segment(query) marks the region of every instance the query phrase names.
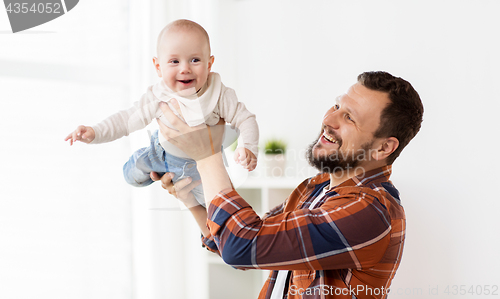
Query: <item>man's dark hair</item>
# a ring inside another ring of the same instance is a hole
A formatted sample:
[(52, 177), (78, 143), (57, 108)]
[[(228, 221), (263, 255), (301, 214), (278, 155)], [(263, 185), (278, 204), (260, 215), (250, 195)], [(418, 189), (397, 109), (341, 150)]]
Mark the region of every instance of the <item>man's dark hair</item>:
[(388, 93), (390, 102), (383, 110), (380, 117), (380, 126), (374, 134), (374, 138), (396, 137), (399, 142), (399, 146), (387, 159), (387, 164), (391, 165), (399, 155), (403, 149), (417, 133), (420, 129), (423, 117), (424, 109), (419, 95), (409, 82), (401, 78), (393, 76), (386, 72), (379, 71), (375, 72), (364, 72), (358, 76), (358, 82), (369, 89)]

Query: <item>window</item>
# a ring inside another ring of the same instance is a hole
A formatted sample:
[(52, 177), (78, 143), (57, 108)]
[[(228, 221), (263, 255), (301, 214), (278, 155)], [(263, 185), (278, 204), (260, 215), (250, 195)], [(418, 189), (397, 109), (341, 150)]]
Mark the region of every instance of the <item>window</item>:
[[(1, 34), (0, 61), (0, 113), (1, 165), (0, 237), (2, 241), (0, 267), (0, 298), (131, 298), (132, 291), (131, 232), (131, 197), (122, 179), (120, 167), (131, 152), (127, 140), (98, 146), (78, 144), (71, 147), (63, 141), (65, 136), (80, 124), (92, 124), (112, 113), (129, 105), (129, 49), (128, 2), (119, 0), (93, 1), (81, 1), (73, 10), (53, 21), (27, 31), (14, 34)], [(11, 28), (2, 27), (3, 32)]]

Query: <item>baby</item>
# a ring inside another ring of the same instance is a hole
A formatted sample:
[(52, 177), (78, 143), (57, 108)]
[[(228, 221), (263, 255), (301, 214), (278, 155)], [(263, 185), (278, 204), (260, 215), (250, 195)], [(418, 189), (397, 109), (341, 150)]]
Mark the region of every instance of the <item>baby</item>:
[[(71, 145), (77, 141), (95, 144), (113, 141), (145, 127), (158, 117), (165, 125), (172, 127), (158, 106), (161, 101), (168, 103), (173, 99), (177, 100), (183, 120), (190, 126), (205, 124), (212, 126), (217, 124), (221, 118), (239, 130), (238, 147), (235, 152), (234, 160), (250, 171), (255, 169), (257, 162), (258, 126), (254, 115), (248, 111), (243, 103), (239, 102), (233, 89), (225, 87), (221, 82), (219, 74), (210, 71), (215, 59), (211, 52), (208, 33), (198, 24), (188, 20), (177, 20), (167, 25), (159, 35), (157, 45), (157, 56), (153, 60), (156, 71), (161, 80), (157, 84), (150, 86), (145, 94), (130, 108), (110, 116), (95, 126), (80, 126), (66, 137), (65, 141), (69, 140)], [(185, 177), (190, 177), (194, 180), (200, 179), (195, 162), (156, 131), (151, 136), (150, 145), (135, 152), (125, 164), (123, 170), (126, 181), (133, 186), (147, 186), (153, 182), (150, 177), (150, 172), (156, 172), (162, 175), (167, 172), (175, 173), (172, 181), (175, 182)], [(193, 188), (193, 193), (200, 204), (204, 204), (202, 185)]]

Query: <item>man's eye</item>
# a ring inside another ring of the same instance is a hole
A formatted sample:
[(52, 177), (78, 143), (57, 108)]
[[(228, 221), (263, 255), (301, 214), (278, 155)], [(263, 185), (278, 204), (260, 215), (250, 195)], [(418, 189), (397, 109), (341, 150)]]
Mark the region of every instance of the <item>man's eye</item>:
[(337, 104), (334, 105), (334, 110), (337, 110), (341, 107)]

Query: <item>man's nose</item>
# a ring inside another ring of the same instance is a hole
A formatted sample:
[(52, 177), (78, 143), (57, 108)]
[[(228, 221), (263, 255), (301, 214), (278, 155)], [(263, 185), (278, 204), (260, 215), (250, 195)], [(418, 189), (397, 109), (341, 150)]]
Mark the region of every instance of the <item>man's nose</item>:
[(328, 126), (332, 127), (334, 129), (338, 129), (340, 124), (339, 117), (339, 115), (341, 114), (334, 110), (329, 110), (325, 115), (323, 119), (323, 123)]

